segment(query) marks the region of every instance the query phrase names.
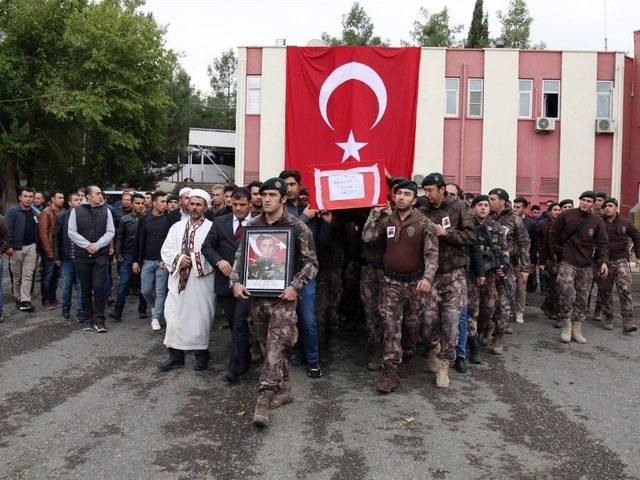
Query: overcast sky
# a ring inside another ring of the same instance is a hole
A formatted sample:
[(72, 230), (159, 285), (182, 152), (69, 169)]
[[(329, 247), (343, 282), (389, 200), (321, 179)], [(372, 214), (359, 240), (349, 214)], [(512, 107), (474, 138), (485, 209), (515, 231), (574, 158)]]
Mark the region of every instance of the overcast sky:
[[(181, 63), (191, 77), (195, 87), (204, 92), (208, 91), (207, 65), (223, 51), (231, 47), (273, 45), (276, 39), (285, 38), (288, 45), (305, 45), (311, 38), (318, 38), (325, 31), (333, 35), (341, 33), (341, 17), (352, 5), (352, 0), (148, 0), (143, 10), (152, 12), (159, 23), (167, 27), (166, 45), (182, 55)], [(533, 43), (544, 41), (552, 49), (604, 50), (605, 25), (604, 18), (605, 0), (528, 0), (528, 6), (534, 19), (531, 37)], [(402, 40), (409, 40), (413, 22), (419, 17), (419, 10), (422, 5), (431, 11), (438, 11), (447, 4), (454, 24), (465, 24), (464, 36), (470, 23), (475, 0), (360, 0), (375, 26), (375, 34), (391, 41), (394, 46)], [(632, 53), (634, 29), (640, 29), (640, 0), (607, 0), (607, 32), (609, 49)], [(507, 8), (509, 0), (484, 0), (485, 8), (490, 14), (490, 35), (495, 38), (501, 30), (495, 11)]]

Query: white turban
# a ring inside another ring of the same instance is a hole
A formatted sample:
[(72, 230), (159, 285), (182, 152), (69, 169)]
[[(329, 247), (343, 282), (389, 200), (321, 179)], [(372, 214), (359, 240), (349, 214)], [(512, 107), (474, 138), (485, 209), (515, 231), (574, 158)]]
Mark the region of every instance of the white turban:
[(207, 206), (210, 206), (211, 202), (211, 198), (210, 196), (205, 190), (201, 189), (188, 189), (190, 190), (189, 194), (189, 198), (194, 197), (199, 197), (205, 200)]
[(192, 188), (188, 187), (184, 187), (179, 191), (179, 195), (180, 199), (184, 194), (187, 194), (191, 192), (192, 190)]

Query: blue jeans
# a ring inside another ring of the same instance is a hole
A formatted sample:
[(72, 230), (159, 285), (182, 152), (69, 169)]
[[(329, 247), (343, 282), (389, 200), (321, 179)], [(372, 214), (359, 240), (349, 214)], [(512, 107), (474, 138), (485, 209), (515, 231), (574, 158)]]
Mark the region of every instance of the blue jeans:
[(60, 268), (62, 277), (61, 296), (61, 305), (64, 307), (71, 307), (72, 291), (75, 284), (76, 291), (76, 313), (79, 315), (82, 311), (81, 291), (80, 280), (76, 274), (75, 265), (73, 259), (61, 260), (61, 266)]
[(121, 316), (126, 300), (126, 298), (130, 285), (133, 281), (133, 273), (132, 269), (133, 259), (131, 256), (124, 256), (122, 262), (118, 265), (119, 269), (119, 282), (115, 306), (115, 313), (119, 316)]
[(297, 314), (301, 332), (302, 344), (305, 356), (306, 364), (319, 363), (317, 319), (315, 313), (316, 291), (316, 280), (314, 279), (303, 287), (299, 293), (299, 297), (297, 307)]
[(459, 334), (458, 343), (456, 347), (456, 355), (462, 358), (466, 358), (467, 331), (468, 313), (468, 307), (464, 307), (461, 311), (459, 321)]
[(43, 251), (41, 257), (42, 270), (41, 277), (41, 292), (42, 302), (49, 301), (55, 301), (59, 278), (60, 276), (60, 267), (55, 266), (54, 259), (48, 259)]
[(160, 319), (163, 315), (168, 286), (168, 270), (159, 268), (160, 261), (148, 260), (144, 260), (141, 269), (141, 293), (146, 301), (151, 307), (151, 315), (152, 319)]

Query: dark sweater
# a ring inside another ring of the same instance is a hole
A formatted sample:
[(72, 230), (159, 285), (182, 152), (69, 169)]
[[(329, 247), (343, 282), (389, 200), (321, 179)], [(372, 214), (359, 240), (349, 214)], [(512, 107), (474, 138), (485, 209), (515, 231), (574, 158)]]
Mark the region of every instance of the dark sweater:
[(155, 216), (149, 211), (138, 223), (138, 229), (136, 245), (137, 249), (133, 256), (140, 265), (145, 260), (156, 261), (161, 260), (160, 252), (169, 230), (172, 225), (171, 220), (168, 215)]
[(563, 260), (576, 267), (583, 268), (591, 266), (595, 255), (597, 267), (608, 261), (608, 238), (605, 225), (601, 217), (593, 213), (584, 212), (577, 207), (560, 213), (549, 229), (549, 237), (550, 249), (553, 254), (561, 254)]

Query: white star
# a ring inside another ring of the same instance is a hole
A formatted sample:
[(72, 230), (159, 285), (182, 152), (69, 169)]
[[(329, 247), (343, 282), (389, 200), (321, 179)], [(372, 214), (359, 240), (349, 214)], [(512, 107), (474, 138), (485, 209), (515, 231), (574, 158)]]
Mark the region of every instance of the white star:
[(349, 157), (353, 157), (357, 162), (361, 161), (359, 153), (359, 149), (360, 149), (367, 145), (367, 143), (361, 142), (356, 142), (352, 130), (351, 130), (347, 141), (343, 143), (335, 143), (344, 150), (342, 161), (343, 164)]

